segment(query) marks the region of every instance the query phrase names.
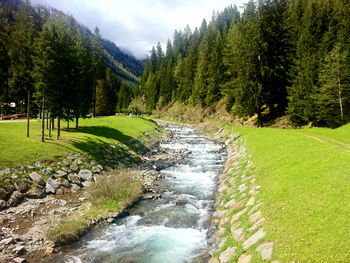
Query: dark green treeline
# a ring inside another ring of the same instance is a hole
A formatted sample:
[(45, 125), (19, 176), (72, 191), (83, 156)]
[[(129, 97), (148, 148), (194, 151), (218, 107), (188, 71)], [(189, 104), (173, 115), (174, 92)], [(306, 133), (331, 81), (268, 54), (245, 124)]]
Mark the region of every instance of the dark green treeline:
[(241, 15), (235, 5), (231, 6), (219, 13), (214, 13), (209, 25), (204, 19), (200, 28), (193, 31), (188, 27), (181, 31), (175, 31), (173, 41), (168, 43), (164, 54), (160, 44), (152, 50), (139, 85), (135, 92), (140, 101), (145, 100), (148, 111), (179, 101), (191, 105), (199, 105), (206, 108), (214, 107), (219, 100), (224, 99), (226, 104), (226, 110), (236, 116), (246, 117), (257, 114), (257, 125), (261, 126), (274, 118), (288, 114), (296, 126), (304, 125), (311, 122), (313, 125), (335, 127), (350, 121), (350, 2), (343, 0), (262, 0), (247, 2)]
[(101, 36), (97, 27), (93, 34), (86, 28), (78, 23), (74, 18), (54, 9), (42, 7), (33, 7), (29, 1), (15, 0), (0, 0), (0, 109), (2, 114), (9, 114), (9, 103), (15, 102), (17, 106), (16, 112), (27, 112), (28, 104), (30, 112), (37, 114), (39, 108), (54, 118), (71, 120), (83, 117), (90, 113), (95, 115), (109, 115), (128, 107), (133, 95), (133, 89), (128, 87), (105, 66), (104, 55), (106, 51), (103, 49)]

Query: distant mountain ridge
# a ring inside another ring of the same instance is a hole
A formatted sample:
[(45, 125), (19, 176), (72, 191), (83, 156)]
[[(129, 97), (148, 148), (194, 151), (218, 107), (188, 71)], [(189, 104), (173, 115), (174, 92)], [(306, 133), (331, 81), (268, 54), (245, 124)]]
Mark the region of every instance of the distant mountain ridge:
[(145, 64), (145, 60), (137, 60), (134, 56), (127, 53), (117, 46), (112, 42), (104, 38), (102, 44), (105, 51), (105, 58), (104, 56), (106, 66), (110, 68), (114, 74), (121, 78), (128, 84), (134, 86), (138, 83), (142, 74)]

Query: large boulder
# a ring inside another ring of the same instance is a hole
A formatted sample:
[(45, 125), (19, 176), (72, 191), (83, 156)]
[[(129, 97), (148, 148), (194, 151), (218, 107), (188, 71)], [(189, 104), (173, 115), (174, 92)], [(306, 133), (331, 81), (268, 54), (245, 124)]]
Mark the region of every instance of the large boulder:
[(57, 189), (60, 187), (60, 184), (55, 180), (51, 178), (49, 178), (48, 180), (47, 178), (46, 185), (46, 193), (51, 194), (55, 194)]
[(84, 169), (82, 171), (81, 169), (78, 175), (80, 180), (85, 181), (92, 181), (93, 179), (92, 172), (90, 170)]
[(45, 188), (42, 186), (33, 186), (26, 194), (27, 197), (30, 198), (37, 199), (41, 199), (46, 197)]
[(13, 192), (10, 198), (7, 203), (8, 206), (10, 206), (14, 207), (18, 205), (22, 202), (23, 198), (23, 196), (21, 192), (17, 191), (16, 191), (14, 192)]
[(29, 177), (33, 180), (31, 181), (38, 183), (36, 184), (44, 186), (46, 185), (45, 181), (38, 173), (34, 172), (33, 172), (29, 174)]

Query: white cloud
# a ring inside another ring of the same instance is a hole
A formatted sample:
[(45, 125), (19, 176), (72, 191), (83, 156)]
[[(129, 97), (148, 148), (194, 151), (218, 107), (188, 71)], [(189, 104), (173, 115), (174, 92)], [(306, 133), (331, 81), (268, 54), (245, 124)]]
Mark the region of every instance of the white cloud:
[(168, 38), (172, 39), (173, 33), (175, 29), (183, 29), (188, 23), (193, 31), (196, 26), (199, 27), (204, 17), (209, 22), (211, 18), (213, 10), (222, 10), (226, 7), (232, 4), (239, 6), (248, 0), (144, 0), (32, 0), (33, 3), (45, 3), (62, 11), (73, 15), (78, 21), (87, 26), (92, 30), (95, 26), (99, 27), (101, 32), (104, 37), (116, 43), (117, 45), (128, 49), (138, 57), (146, 55), (153, 45), (160, 41), (164, 46)]

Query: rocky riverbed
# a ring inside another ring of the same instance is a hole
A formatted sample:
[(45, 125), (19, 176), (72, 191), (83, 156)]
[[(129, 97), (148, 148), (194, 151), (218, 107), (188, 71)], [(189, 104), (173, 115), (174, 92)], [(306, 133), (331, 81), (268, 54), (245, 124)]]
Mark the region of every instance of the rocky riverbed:
[[(124, 145), (105, 145), (101, 148), (94, 149), (87, 155), (76, 153), (65, 157), (60, 161), (37, 162), (33, 164), (12, 169), (8, 168), (0, 171), (1, 179), (4, 185), (0, 189), (2, 199), (0, 201), (1, 208), (0, 215), (0, 262), (26, 262), (26, 258), (30, 261), (31, 255), (44, 255), (48, 256), (60, 250), (47, 237), (48, 232), (52, 230), (62, 217), (68, 216), (83, 206), (90, 206), (86, 188), (98, 180), (99, 176), (119, 167), (125, 167), (132, 170), (138, 170), (145, 190), (144, 199), (158, 199), (161, 195), (155, 191), (154, 184), (162, 176), (158, 171), (176, 164), (184, 163), (187, 152), (182, 150), (164, 151), (159, 148), (159, 141), (147, 146), (136, 139), (132, 139), (128, 148)], [(110, 218), (98, 218), (90, 223), (93, 225), (111, 222)], [(172, 136), (169, 131), (163, 135), (163, 142), (170, 140)]]

